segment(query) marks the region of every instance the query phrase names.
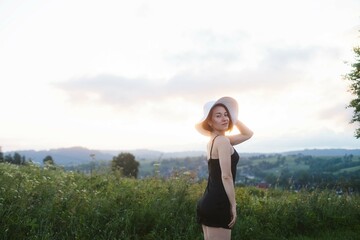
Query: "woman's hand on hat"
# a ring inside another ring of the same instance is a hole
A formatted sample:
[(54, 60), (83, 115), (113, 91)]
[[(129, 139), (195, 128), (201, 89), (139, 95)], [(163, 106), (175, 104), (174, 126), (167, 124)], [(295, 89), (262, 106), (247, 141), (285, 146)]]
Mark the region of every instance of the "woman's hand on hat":
[(240, 133), (238, 134), (233, 135), (229, 136), (230, 141), (232, 145), (236, 145), (241, 143), (249, 139), (253, 136), (253, 131), (252, 131), (243, 123), (239, 120), (237, 120), (235, 124)]

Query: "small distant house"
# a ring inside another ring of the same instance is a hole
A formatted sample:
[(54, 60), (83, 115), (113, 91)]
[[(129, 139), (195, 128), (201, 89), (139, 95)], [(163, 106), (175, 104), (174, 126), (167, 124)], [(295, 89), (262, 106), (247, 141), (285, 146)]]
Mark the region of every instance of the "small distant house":
[(266, 189), (270, 187), (270, 184), (269, 184), (265, 182), (261, 182), (257, 184), (257, 187), (262, 189)]

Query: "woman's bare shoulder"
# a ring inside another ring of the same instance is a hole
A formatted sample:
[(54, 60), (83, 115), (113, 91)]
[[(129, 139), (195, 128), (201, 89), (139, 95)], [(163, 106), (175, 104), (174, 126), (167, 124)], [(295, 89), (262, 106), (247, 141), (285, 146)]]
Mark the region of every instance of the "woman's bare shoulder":
[(230, 145), (230, 139), (228, 137), (224, 136), (219, 136), (215, 138), (215, 140), (214, 144), (216, 144), (218, 146), (226, 146)]
[(231, 155), (233, 150), (232, 151), (232, 146), (230, 140), (230, 139), (225, 136), (218, 136), (215, 140), (214, 147), (216, 154), (216, 158), (217, 158), (221, 157), (219, 156), (220, 152), (224, 154), (225, 153)]

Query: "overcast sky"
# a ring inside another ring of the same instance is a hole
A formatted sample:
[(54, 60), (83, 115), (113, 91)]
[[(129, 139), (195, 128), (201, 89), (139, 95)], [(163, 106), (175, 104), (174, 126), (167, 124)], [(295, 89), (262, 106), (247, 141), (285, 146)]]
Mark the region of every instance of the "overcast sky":
[(3, 151), (32, 149), (39, 150), (64, 147), (81, 146), (92, 149), (111, 150), (149, 149), (164, 151), (205, 150), (207, 139), (196, 132), (194, 125), (202, 116), (203, 103), (225, 96), (232, 96), (239, 101), (239, 116), (255, 133), (251, 140), (237, 147), (240, 152), (272, 152), (314, 148), (360, 148), (360, 141), (354, 138), (355, 124), (349, 124), (353, 109), (345, 109), (352, 97), (348, 90), (349, 83), (341, 77), (350, 71), (350, 64), (356, 60), (352, 48), (360, 45), (360, 0), (326, 0), (313, 1), (263, 0), (179, 1), (161, 0), (104, 1), (48, 0), (40, 1), (0, 0), (0, 145)]

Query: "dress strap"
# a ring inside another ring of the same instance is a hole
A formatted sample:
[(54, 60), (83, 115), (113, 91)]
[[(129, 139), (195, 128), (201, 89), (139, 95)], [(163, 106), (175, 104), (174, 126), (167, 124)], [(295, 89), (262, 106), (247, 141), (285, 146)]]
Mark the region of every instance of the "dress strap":
[(210, 152), (210, 160), (212, 156), (212, 152), (214, 141), (216, 138), (216, 137), (220, 136), (218, 135), (213, 138), (211, 147)]

